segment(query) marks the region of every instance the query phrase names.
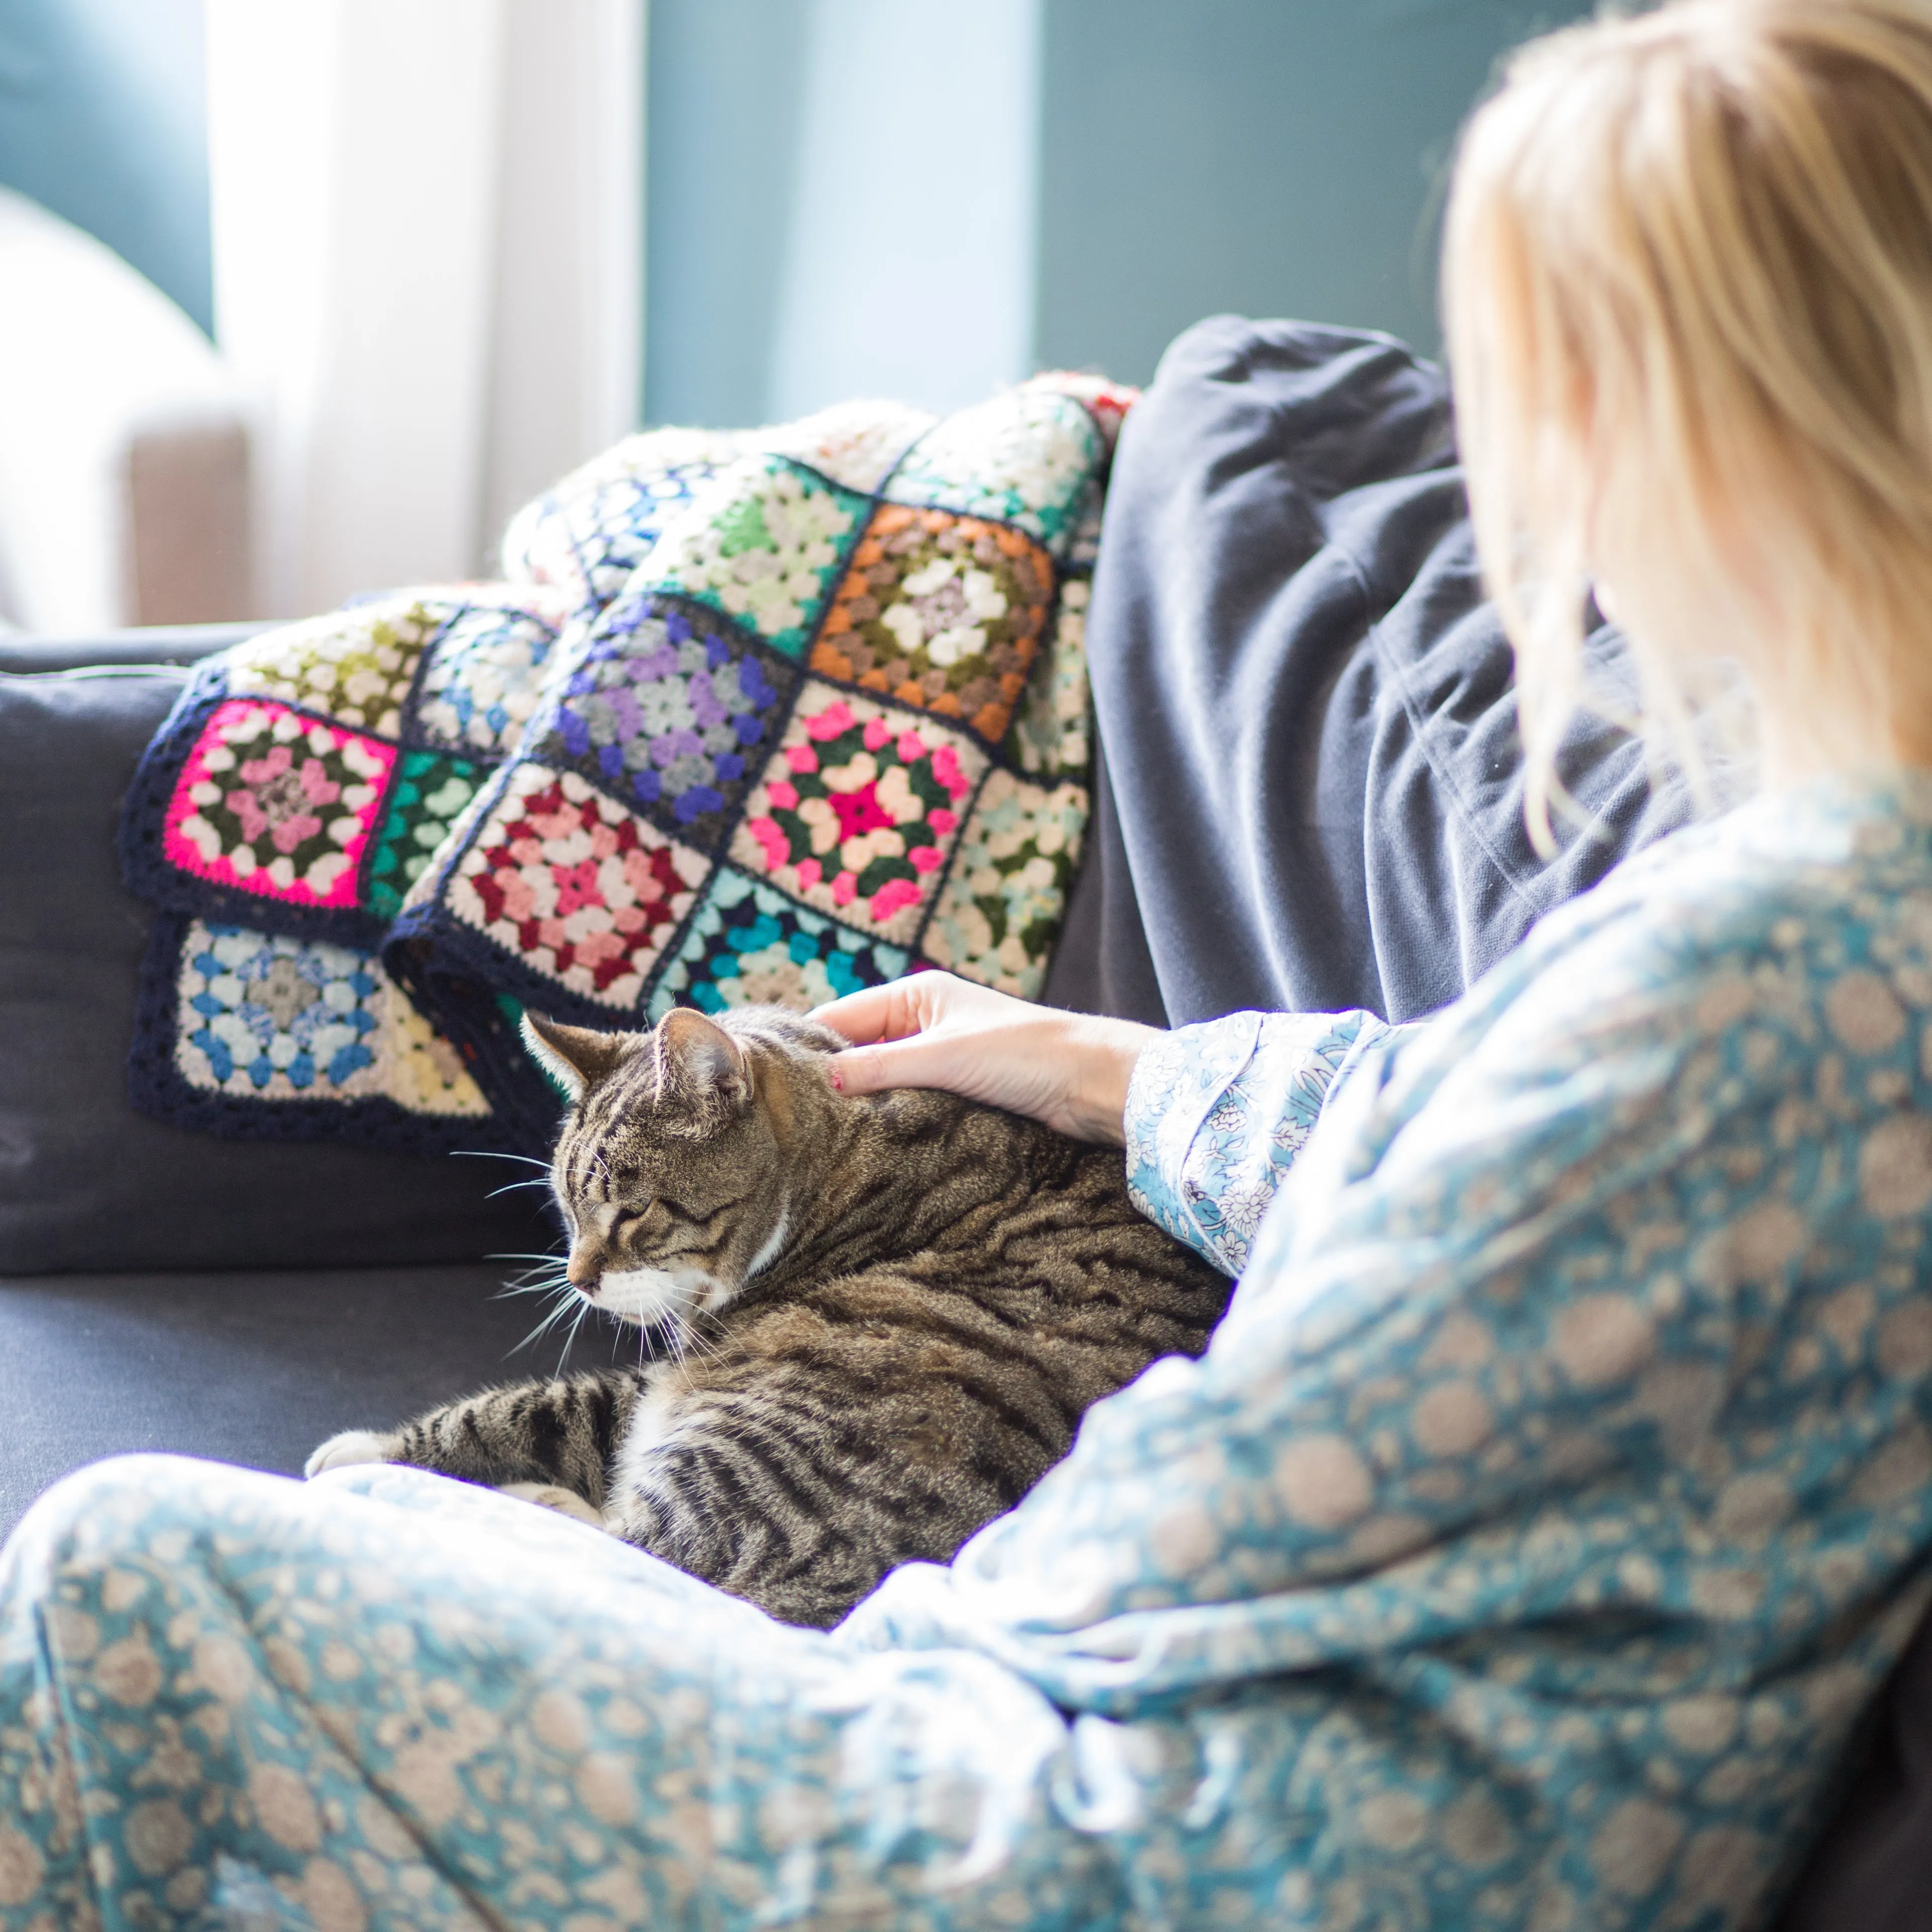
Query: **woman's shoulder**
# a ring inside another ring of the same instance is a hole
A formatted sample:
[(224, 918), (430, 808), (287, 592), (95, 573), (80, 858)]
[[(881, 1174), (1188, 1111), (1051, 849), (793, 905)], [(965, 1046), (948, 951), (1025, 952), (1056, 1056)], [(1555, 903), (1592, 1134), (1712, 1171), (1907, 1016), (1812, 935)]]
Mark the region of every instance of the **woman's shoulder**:
[[(1302, 1156), (1300, 1201), (1330, 1196), (1342, 1206), (1304, 1216), (1306, 1240), (1333, 1240), (1350, 1183), (1414, 1184), (1424, 1192), (1402, 1210), (1404, 1229), (1431, 1231), (1461, 1252), (1503, 1227), (1632, 1188), (1683, 1186), (1697, 1195), (1701, 1225), (1730, 1210), (1745, 1172), (1766, 1174), (1798, 1148), (1832, 1185), (1805, 1197), (1808, 1219), (1827, 1218), (1854, 1204), (1870, 1175), (1882, 1204), (1932, 1204), (1932, 817), (1880, 798), (1850, 810), (1831, 800), (1770, 800), (1666, 842), (1550, 917), (1454, 1008), (1396, 1038), (1338, 1093), (1327, 1140)], [(1360, 1196), (1361, 1232), (1382, 1211), (1372, 1186)]]
[(1917, 1046), (1922, 1032), (1932, 1036), (1932, 782), (1864, 788), (1820, 786), (1757, 800), (1720, 819), (1677, 833), (1613, 871), (1599, 886), (1552, 914), (1443, 1021), (1430, 1060), (1474, 1057), (1507, 1084), (1606, 1073), (1620, 1060), (1640, 1087), (1679, 1090), (1690, 1054), (1714, 1053), (1743, 1084), (1784, 1086), (1831, 1055), (1886, 1059), (1888, 1070), (1869, 1098), (1891, 1107), (1932, 1092)]
[(1687, 988), (1712, 975), (1769, 966), (1827, 985), (1850, 970), (1878, 968), (1904, 975), (1904, 991), (1921, 1004), (1922, 969), (1932, 955), (1932, 776), (1856, 787), (1832, 781), (1758, 798), (1718, 819), (1678, 832), (1615, 868), (1598, 886), (1552, 914), (1528, 936), (1523, 967), (1540, 975), (1558, 965), (1619, 973), (1637, 983)]

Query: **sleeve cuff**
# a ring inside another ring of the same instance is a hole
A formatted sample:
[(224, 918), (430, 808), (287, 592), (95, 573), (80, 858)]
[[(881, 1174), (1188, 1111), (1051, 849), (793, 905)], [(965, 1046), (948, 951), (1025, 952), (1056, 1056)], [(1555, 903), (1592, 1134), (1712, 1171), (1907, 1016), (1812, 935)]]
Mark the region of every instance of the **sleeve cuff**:
[(1360, 1011), (1340, 1015), (1238, 1015), (1172, 1031), (1143, 1051), (1130, 1080), (1124, 1118), (1127, 1180), (1135, 1204), (1149, 1219), (1229, 1274), (1240, 1274), (1262, 1218), (1314, 1126), (1342, 1063), (1366, 1034), (1384, 1028), (1375, 1016)]

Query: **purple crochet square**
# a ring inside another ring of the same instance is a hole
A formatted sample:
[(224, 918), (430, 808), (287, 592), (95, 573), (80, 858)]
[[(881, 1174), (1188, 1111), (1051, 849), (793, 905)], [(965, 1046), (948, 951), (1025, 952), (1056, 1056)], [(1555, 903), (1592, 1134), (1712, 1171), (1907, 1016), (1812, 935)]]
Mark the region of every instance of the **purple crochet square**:
[(784, 658), (742, 639), (710, 613), (659, 597), (620, 598), (598, 622), (545, 722), (534, 756), (575, 768), (626, 802), (680, 832), (703, 834), (719, 824), (762, 766), (799, 676)]

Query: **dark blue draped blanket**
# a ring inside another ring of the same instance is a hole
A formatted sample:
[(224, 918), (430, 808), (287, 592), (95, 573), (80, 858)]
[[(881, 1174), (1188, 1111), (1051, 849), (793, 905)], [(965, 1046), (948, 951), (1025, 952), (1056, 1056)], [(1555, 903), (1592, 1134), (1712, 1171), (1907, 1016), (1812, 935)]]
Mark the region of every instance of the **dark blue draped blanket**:
[[(1652, 792), (1641, 746), (1600, 718), (1577, 721), (1561, 768), (1591, 824), (1560, 827), (1562, 856), (1539, 859), (1526, 833), (1509, 650), (1479, 583), (1444, 375), (1391, 338), (1294, 323), (1219, 317), (1180, 337), (1122, 430), (1108, 505), (1087, 632), (1102, 762), (1089, 855), (1047, 994), (1055, 1004), (1178, 1024), (1250, 1007), (1324, 1012), (1360, 1007), (1402, 1021), (1450, 1003), (1546, 912), (1687, 816), (1685, 790), (1672, 781)], [(1601, 626), (1588, 640), (1592, 681), (1625, 699), (1630, 684), (1622, 638)]]

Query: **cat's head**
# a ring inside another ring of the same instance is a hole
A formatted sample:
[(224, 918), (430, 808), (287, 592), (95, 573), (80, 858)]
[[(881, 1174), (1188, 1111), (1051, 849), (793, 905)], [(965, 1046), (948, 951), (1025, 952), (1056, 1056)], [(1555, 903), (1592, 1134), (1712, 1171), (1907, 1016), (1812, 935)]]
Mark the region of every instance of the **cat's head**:
[(524, 1016), (526, 1046), (573, 1097), (552, 1160), (552, 1187), (569, 1232), (568, 1281), (592, 1305), (630, 1322), (681, 1332), (694, 1316), (720, 1310), (782, 1252), (793, 1213), (790, 1178), (807, 1118), (833, 1104), (822, 1059), (846, 1043), (829, 1030), (779, 1009), (746, 1007), (710, 1018), (692, 1009), (674, 1009), (650, 1032), (606, 1034)]

